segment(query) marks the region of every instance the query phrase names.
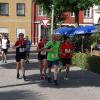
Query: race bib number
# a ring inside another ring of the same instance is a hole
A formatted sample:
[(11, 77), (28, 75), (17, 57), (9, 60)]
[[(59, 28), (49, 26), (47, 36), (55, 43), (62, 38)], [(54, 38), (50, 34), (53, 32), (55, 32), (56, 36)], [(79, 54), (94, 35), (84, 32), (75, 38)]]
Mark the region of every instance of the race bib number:
[(46, 53), (47, 52), (43, 51), (42, 50), (41, 55), (46, 55)]
[(25, 48), (19, 48), (19, 52), (25, 52)]
[(71, 51), (71, 49), (65, 49), (65, 53), (70, 53)]
[(52, 58), (58, 58), (58, 55), (56, 54), (52, 54)]

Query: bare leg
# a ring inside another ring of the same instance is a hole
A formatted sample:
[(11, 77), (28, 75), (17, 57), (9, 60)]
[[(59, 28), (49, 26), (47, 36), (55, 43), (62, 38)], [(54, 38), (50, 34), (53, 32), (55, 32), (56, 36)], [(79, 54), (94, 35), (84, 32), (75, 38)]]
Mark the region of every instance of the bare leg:
[(51, 68), (48, 68), (48, 77), (50, 77), (51, 72)]
[(54, 80), (57, 80), (58, 76), (58, 66), (56, 65), (54, 65)]
[(20, 66), (20, 62), (16, 62), (16, 67), (17, 73), (17, 77), (18, 79), (20, 75), (19, 74)]
[(43, 62), (44, 70), (44, 75), (46, 75), (46, 71), (48, 66), (47, 60), (45, 58)]
[(54, 65), (54, 85), (58, 85), (57, 78), (58, 80), (58, 66), (56, 65)]
[(48, 83), (51, 83), (51, 77), (50, 76), (51, 72), (51, 68), (48, 68)]
[(22, 73), (25, 77), (25, 68), (24, 63), (25, 65), (25, 60), (23, 59), (21, 59), (20, 63), (21, 65)]
[(67, 76), (69, 72), (70, 68), (70, 64), (67, 64), (66, 67), (66, 75), (64, 76)]
[(4, 52), (3, 50), (1, 56), (2, 54), (2, 63), (4, 60)]
[(42, 77), (43, 73), (43, 61), (41, 60), (39, 60), (40, 70), (40, 74)]
[(4, 53), (4, 58), (6, 64), (7, 61), (7, 53)]

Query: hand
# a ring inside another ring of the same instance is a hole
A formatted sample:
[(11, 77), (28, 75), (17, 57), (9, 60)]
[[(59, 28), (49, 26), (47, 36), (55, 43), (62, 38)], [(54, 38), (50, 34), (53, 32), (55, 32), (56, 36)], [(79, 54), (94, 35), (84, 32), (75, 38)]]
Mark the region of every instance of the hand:
[(41, 48), (41, 51), (45, 50), (43, 49), (45, 48)]
[(52, 48), (48, 49), (47, 48), (47, 52), (53, 51), (52, 50)]
[(21, 45), (20, 43), (17, 47), (16, 45), (16, 48), (20, 47)]

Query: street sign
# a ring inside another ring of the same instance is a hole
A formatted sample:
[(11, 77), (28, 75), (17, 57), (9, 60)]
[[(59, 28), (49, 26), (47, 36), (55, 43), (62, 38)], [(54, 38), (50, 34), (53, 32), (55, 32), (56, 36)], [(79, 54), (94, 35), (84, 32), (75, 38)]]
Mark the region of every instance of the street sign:
[(49, 19), (42, 19), (42, 22), (45, 27), (47, 27), (47, 25), (49, 21)]

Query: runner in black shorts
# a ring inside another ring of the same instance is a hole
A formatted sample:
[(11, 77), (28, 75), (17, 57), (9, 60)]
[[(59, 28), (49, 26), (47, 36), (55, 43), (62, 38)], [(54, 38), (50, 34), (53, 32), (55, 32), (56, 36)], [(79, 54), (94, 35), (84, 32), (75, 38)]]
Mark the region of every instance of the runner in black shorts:
[(45, 38), (42, 38), (39, 43), (37, 48), (38, 54), (38, 59), (40, 67), (40, 77), (42, 80), (47, 79), (46, 71), (47, 69), (47, 52), (44, 51), (44, 46), (46, 43), (47, 42)]
[(24, 67), (26, 55), (25, 49), (26, 47), (26, 41), (24, 39), (24, 34), (23, 33), (19, 33), (19, 38), (14, 45), (13, 48), (16, 49), (16, 62), (17, 76), (18, 80), (20, 75), (19, 72), (21, 66), (23, 77), (23, 79), (26, 80), (25, 73), (25, 67)]
[(66, 74), (64, 78), (65, 79), (69, 78), (68, 77), (68, 75), (71, 63), (72, 55), (73, 46), (71, 42), (69, 37), (66, 37), (64, 41), (61, 45), (60, 49), (60, 53), (61, 55), (60, 54), (61, 60), (63, 67), (62, 66), (59, 70), (60, 73), (62, 69), (66, 69)]
[(63, 66), (66, 66), (66, 64), (70, 64), (71, 66), (72, 60), (71, 62), (71, 58), (62, 58), (61, 61)]

